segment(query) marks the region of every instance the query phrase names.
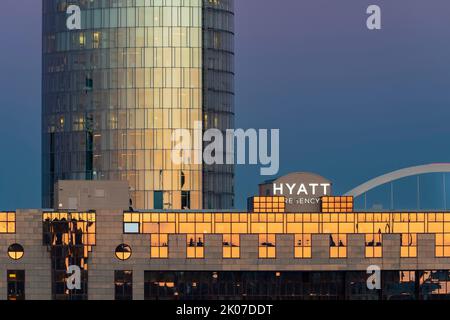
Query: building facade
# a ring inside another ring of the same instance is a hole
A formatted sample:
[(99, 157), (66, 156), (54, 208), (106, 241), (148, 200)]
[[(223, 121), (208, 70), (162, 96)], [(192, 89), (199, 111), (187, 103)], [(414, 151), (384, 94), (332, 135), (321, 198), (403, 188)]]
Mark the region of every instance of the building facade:
[[(109, 299), (164, 300), (181, 299), (372, 299), (450, 299), (450, 212), (353, 212), (353, 197), (326, 196), (321, 198), (320, 212), (286, 212), (285, 197), (259, 196), (251, 199), (252, 210), (246, 211), (171, 210), (129, 211), (121, 209), (98, 209), (94, 211), (34, 210), (0, 213), (0, 299)], [(71, 289), (69, 280), (74, 270), (79, 270), (79, 286)], [(374, 289), (368, 286), (369, 270), (379, 270), (381, 274), (372, 282)]]
[[(233, 207), (234, 167), (228, 165), (174, 164), (171, 155), (175, 142), (171, 140), (173, 129), (186, 129), (194, 136), (206, 128), (214, 127), (223, 130), (234, 127), (234, 25), (233, 0), (43, 0), (42, 175), (43, 208), (51, 208), (54, 201), (54, 185), (59, 180), (128, 180), (131, 192), (131, 206), (141, 209), (204, 209)], [(80, 8), (80, 29), (69, 30), (67, 24), (72, 4)]]

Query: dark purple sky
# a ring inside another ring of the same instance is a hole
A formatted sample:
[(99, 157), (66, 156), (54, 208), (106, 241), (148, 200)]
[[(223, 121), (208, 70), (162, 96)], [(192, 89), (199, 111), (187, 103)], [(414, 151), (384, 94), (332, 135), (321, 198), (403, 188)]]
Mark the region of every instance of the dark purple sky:
[[(406, 166), (434, 162), (450, 162), (450, 2), (446, 0), (275, 0), (236, 0), (236, 108), (237, 126), (243, 128), (281, 128), (281, 174), (293, 171), (314, 171), (334, 180), (335, 192), (341, 193), (374, 176)], [(39, 0), (2, 0), (0, 23), (1, 36), (0, 65), (0, 120), (0, 208), (5, 209), (40, 206), (40, 27), (41, 13)], [(245, 198), (257, 191), (256, 184), (263, 180), (257, 167), (240, 167), (237, 171), (236, 197), (239, 206), (243, 206)], [(382, 7), (383, 30), (374, 32), (366, 29), (366, 9), (371, 3)]]

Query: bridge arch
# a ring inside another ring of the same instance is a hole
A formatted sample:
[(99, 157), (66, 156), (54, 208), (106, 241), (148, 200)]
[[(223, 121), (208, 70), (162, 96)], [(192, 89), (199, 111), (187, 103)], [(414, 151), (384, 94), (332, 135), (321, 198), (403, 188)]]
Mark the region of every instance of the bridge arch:
[(394, 171), (380, 176), (370, 180), (347, 192), (345, 195), (348, 196), (358, 197), (364, 194), (373, 189), (386, 184), (403, 178), (425, 174), (434, 173), (450, 173), (450, 163), (436, 163), (430, 164), (410, 167)]

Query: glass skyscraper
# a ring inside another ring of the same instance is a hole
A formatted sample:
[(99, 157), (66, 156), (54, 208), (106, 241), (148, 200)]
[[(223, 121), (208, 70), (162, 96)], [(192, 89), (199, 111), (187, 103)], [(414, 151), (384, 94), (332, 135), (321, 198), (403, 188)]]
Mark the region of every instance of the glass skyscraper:
[[(194, 136), (195, 123), (202, 122), (203, 130), (214, 127), (223, 131), (234, 126), (234, 0), (43, 0), (43, 52), (42, 125), (43, 207), (52, 207), (55, 181), (61, 180), (128, 180), (130, 185), (132, 205), (135, 209), (223, 209), (234, 207), (234, 167), (230, 165), (174, 164), (171, 158), (171, 151), (176, 142), (171, 141), (173, 129), (188, 129)], [(66, 24), (68, 18), (67, 7), (77, 5), (81, 10), (81, 29), (69, 30)]]

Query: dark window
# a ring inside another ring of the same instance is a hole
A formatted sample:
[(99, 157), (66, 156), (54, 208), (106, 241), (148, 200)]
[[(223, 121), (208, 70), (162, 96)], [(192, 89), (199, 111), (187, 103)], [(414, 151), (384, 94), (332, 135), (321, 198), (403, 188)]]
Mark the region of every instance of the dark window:
[(185, 272), (169, 271), (146, 271), (144, 279), (144, 296), (146, 300), (259, 300), (276, 299), (315, 300), (450, 300), (450, 270), (420, 270), (410, 271), (406, 270), (394, 271), (388, 270), (381, 273), (381, 288), (377, 290), (370, 290), (367, 286), (368, 274), (364, 271), (293, 271), (276, 272), (268, 271), (240, 271), (208, 272), (189, 271)]
[(181, 200), (181, 209), (190, 209), (190, 191), (182, 191)]
[(88, 91), (92, 90), (93, 88), (93, 79), (89, 77), (86, 77), (85, 86), (85, 90)]
[(161, 191), (155, 191), (154, 194), (154, 209), (161, 210), (163, 209), (163, 192)]
[(133, 298), (133, 275), (132, 271), (115, 271), (115, 300), (132, 300)]
[(25, 300), (25, 271), (23, 270), (8, 270), (7, 273), (7, 288), (8, 300)]

